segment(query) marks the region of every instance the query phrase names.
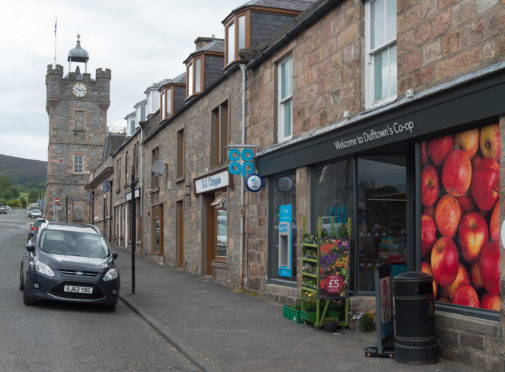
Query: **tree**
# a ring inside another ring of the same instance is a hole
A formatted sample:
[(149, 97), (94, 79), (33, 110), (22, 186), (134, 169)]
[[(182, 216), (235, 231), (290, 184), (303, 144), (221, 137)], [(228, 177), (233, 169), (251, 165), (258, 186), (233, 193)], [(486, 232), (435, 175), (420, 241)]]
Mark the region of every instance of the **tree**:
[(33, 203), (38, 201), (39, 197), (39, 192), (35, 191), (31, 191), (28, 197), (28, 202)]
[(26, 208), (27, 206), (27, 202), (25, 198), (23, 197), (20, 198), (20, 203), (22, 208)]

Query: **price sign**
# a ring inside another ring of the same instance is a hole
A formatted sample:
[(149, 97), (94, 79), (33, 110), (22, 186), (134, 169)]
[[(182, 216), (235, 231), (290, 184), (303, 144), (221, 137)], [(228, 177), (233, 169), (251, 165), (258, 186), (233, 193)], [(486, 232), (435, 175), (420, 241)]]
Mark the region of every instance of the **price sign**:
[(331, 275), (326, 278), (325, 283), (324, 285), (327, 292), (331, 294), (336, 294), (340, 293), (343, 284), (343, 280), (341, 276), (339, 275)]

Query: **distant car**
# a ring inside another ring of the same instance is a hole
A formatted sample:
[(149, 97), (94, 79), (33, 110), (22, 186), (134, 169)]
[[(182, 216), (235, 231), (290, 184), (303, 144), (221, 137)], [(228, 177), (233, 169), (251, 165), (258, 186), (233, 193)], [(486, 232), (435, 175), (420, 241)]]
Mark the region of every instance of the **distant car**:
[(43, 218), (37, 218), (34, 222), (30, 224), (30, 228), (28, 234), (28, 241), (34, 236), (36, 232), (40, 225), (45, 224), (43, 223), (48, 223), (48, 220), (47, 220)]
[(89, 225), (85, 227), (81, 226), (49, 223), (40, 225), (35, 236), (26, 246), (26, 252), (22, 259), (19, 276), (19, 289), (23, 291), (23, 299), (26, 306), (32, 305), (41, 300), (54, 300), (72, 302), (81, 302), (103, 304), (110, 310), (115, 310), (119, 295), (120, 285), (120, 277), (114, 261), (117, 257), (116, 253), (112, 252), (103, 236), (96, 227)]
[(6, 208), (2, 206), (1, 208), (0, 206), (0, 214), (7, 214), (7, 210)]
[(42, 216), (42, 212), (40, 208), (38, 207), (29, 207), (28, 212), (28, 217), (33, 218), (40, 217)]

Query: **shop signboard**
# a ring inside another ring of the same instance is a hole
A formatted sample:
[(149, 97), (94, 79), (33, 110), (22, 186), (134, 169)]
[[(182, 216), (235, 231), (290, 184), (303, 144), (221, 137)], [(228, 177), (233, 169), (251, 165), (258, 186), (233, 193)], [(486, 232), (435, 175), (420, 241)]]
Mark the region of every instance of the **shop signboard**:
[(318, 290), (319, 298), (324, 299), (338, 299), (348, 297), (349, 265), (349, 253), (350, 243), (348, 239), (338, 238), (336, 239), (329, 239), (322, 242), (319, 247), (319, 281), (320, 285)]
[(493, 123), (432, 139), (421, 143), (421, 202), (422, 206), (421, 227), (421, 270), (434, 276), (433, 289), (436, 301), (496, 311), (500, 311), (500, 256), (499, 241), (500, 237), (499, 218), (500, 162), (501, 144), (499, 123)]

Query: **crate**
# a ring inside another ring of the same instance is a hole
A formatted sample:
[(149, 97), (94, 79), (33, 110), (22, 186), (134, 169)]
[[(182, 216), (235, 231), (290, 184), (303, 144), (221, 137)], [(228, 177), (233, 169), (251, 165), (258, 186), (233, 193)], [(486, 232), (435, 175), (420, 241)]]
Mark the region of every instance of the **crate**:
[(302, 323), (302, 320), (300, 316), (301, 311), (295, 309), (289, 305), (284, 305), (283, 308), (283, 317), (294, 321), (297, 323)]

